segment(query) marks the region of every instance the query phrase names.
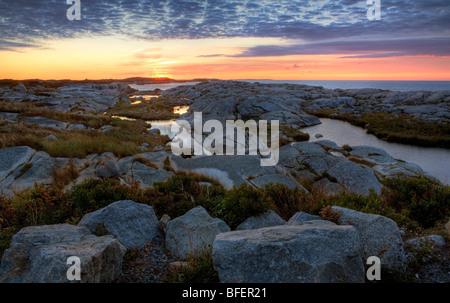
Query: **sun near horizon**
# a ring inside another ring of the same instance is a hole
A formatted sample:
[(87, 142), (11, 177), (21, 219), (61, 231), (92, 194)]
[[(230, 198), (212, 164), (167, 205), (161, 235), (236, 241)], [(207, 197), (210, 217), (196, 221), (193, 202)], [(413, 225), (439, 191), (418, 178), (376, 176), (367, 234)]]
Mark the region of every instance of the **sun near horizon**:
[(0, 51), (0, 59), (2, 67), (0, 71), (0, 79), (13, 79), (17, 80), (34, 79), (69, 79), (76, 80), (93, 79), (120, 79), (132, 77), (168, 78), (179, 79), (212, 78), (232, 80), (241, 79), (304, 80), (411, 80), (450, 81), (450, 56), (402, 56), (387, 58), (352, 58), (348, 54), (318, 55), (295, 55), (256, 57), (242, 57), (236, 56), (243, 49), (249, 46), (253, 47), (271, 42), (281, 45), (290, 42), (277, 39), (244, 38), (189, 40), (170, 40), (154, 42), (136, 41), (105, 37), (97, 38), (68, 39), (48, 42), (46, 46), (34, 49), (26, 48), (15, 50)]

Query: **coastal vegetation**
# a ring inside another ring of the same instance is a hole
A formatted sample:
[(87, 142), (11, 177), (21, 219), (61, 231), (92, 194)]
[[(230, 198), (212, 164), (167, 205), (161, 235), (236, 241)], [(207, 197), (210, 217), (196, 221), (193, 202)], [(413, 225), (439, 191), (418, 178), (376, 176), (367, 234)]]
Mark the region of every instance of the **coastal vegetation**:
[(184, 105), (179, 103), (179, 100), (175, 98), (171, 98), (170, 96), (161, 96), (157, 99), (153, 99), (150, 101), (143, 101), (138, 104), (132, 104), (120, 101), (113, 107), (105, 113), (112, 116), (120, 116), (129, 118), (133, 119), (150, 120), (168, 120), (178, 118), (180, 114), (174, 113), (174, 106)]
[(338, 119), (366, 129), (369, 134), (373, 134), (380, 139), (390, 142), (432, 147), (437, 147), (450, 148), (450, 124), (446, 123), (438, 123), (415, 118), (409, 115), (404, 114), (400, 115), (395, 115), (387, 113), (371, 113), (358, 115), (350, 114), (341, 114), (335, 110), (318, 110), (307, 112), (321, 118), (329, 118), (332, 114), (334, 119)]
[[(330, 217), (329, 206), (336, 205), (364, 212), (383, 215), (394, 220), (405, 232), (405, 237), (413, 237), (439, 232), (450, 217), (450, 209), (448, 203), (450, 199), (450, 187), (441, 185), (434, 181), (423, 177), (413, 178), (400, 175), (394, 178), (385, 180), (383, 189), (380, 196), (372, 192), (367, 196), (351, 193), (344, 193), (332, 196), (326, 195), (319, 191), (307, 193), (297, 188), (292, 190), (281, 184), (270, 184), (260, 190), (247, 185), (236, 186), (228, 190), (222, 187), (217, 181), (198, 174), (177, 173), (166, 181), (157, 183), (150, 189), (141, 189), (138, 183), (131, 185), (121, 184), (120, 180), (115, 178), (103, 179), (89, 179), (77, 185), (73, 185), (71, 190), (65, 191), (56, 185), (48, 187), (38, 185), (18, 193), (12, 199), (0, 195), (0, 254), (9, 246), (13, 235), (25, 226), (64, 223), (77, 224), (85, 214), (104, 207), (118, 200), (131, 200), (153, 206), (157, 217), (167, 214), (174, 218), (197, 206), (203, 206), (211, 216), (224, 220), (232, 229), (247, 218), (272, 209), (286, 220), (299, 211), (320, 215), (325, 218)], [(200, 270), (205, 270), (209, 263), (202, 256), (192, 260), (183, 277), (192, 276), (193, 281), (199, 281), (194, 272), (198, 263), (202, 264)], [(66, 169), (66, 174), (75, 174), (74, 170)]]

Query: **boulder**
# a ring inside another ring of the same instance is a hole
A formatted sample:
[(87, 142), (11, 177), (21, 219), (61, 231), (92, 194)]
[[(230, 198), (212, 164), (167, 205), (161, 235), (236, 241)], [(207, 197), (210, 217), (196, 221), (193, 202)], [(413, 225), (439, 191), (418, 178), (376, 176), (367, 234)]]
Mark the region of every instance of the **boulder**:
[(185, 259), (190, 253), (197, 254), (201, 253), (203, 249), (207, 249), (211, 247), (216, 235), (230, 230), (229, 226), (224, 222), (217, 218), (212, 218), (203, 207), (199, 206), (192, 209), (182, 216), (168, 222), (166, 228), (166, 246), (171, 253), (181, 259)]
[(236, 227), (236, 230), (244, 230), (257, 229), (267, 227), (282, 225), (286, 224), (286, 221), (282, 219), (279, 215), (272, 210), (268, 210), (270, 211), (265, 212), (262, 214), (255, 216), (253, 216), (247, 219)]
[(115, 202), (101, 209), (86, 215), (82, 218), (78, 225), (89, 229), (92, 233), (101, 232), (107, 232), (116, 238), (121, 244), (127, 248), (139, 248), (150, 242), (158, 235), (158, 221), (153, 209), (151, 206), (134, 202), (130, 200), (124, 200)]
[(337, 206), (333, 206), (332, 209), (340, 214), (339, 221), (338, 219), (339, 224), (351, 224), (357, 229), (360, 234), (363, 252), (364, 261), (371, 256), (378, 256), (381, 260), (381, 264), (390, 267), (402, 268), (405, 264), (403, 244), (399, 228), (394, 221), (381, 215), (369, 214)]
[(97, 237), (92, 235), (86, 228), (73, 226), (68, 224), (60, 224), (58, 225), (35, 226), (22, 228), (13, 238), (10, 248), (5, 251), (0, 268), (0, 282), (45, 283), (43, 282), (56, 283), (70, 282), (67, 278), (67, 271), (71, 265), (67, 263), (67, 259), (72, 256), (79, 257), (81, 266), (81, 282), (112, 282), (120, 275), (125, 248), (117, 240), (110, 236)]
[(116, 160), (112, 158), (105, 158), (101, 160), (100, 160), (95, 170), (95, 173), (98, 177), (103, 178), (110, 178), (116, 176), (120, 174), (120, 169), (118, 164)]
[(336, 158), (335, 163), (328, 170), (328, 174), (337, 179), (338, 182), (350, 191), (360, 194), (364, 195), (368, 195), (371, 189), (375, 191), (375, 193), (380, 194), (382, 186), (371, 169), (365, 166), (362, 166), (358, 164), (343, 158)]
[(308, 221), (315, 220), (321, 220), (321, 217), (316, 215), (311, 215), (307, 213), (303, 212), (298, 212), (292, 216), (287, 223), (289, 225), (301, 225)]
[(307, 224), (295, 226), (287, 225), (251, 230), (235, 231), (218, 234), (213, 245), (213, 256), (214, 268), (218, 272), (221, 283), (319, 283), (342, 282), (364, 282), (365, 276), (364, 266), (360, 254), (360, 244), (358, 231), (353, 226), (345, 226), (317, 224)]

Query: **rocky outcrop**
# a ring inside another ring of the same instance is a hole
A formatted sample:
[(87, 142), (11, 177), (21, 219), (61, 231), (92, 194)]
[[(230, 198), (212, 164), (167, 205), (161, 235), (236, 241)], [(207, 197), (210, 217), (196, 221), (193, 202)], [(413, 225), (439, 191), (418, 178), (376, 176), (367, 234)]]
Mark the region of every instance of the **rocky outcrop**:
[(0, 149), (0, 180), (5, 178), (12, 172), (25, 163), (29, 161), (36, 151), (27, 146), (19, 146), (17, 147), (8, 148), (4, 149)]
[(271, 227), (253, 230), (235, 231), (222, 233), (217, 236), (213, 246), (213, 255), (214, 267), (218, 273), (221, 282), (228, 283), (320, 283), (343, 282), (364, 282), (365, 273), (363, 262), (361, 258), (360, 243), (358, 231), (353, 226), (344, 226), (317, 224), (307, 224), (295, 226), (288, 225)]
[[(10, 102), (17, 102), (28, 101), (40, 103), (48, 105), (49, 109), (54, 110), (59, 110), (65, 112), (69, 112), (73, 110), (79, 110), (101, 112), (106, 111), (120, 101), (130, 102), (127, 97), (133, 91), (128, 85), (119, 83), (103, 84), (70, 84), (62, 85), (57, 88), (40, 86), (24, 88), (20, 84), (14, 88), (5, 90), (0, 93), (1, 98)], [(15, 88), (21, 87), (19, 90)], [(37, 120), (31, 122), (36, 122)]]
[(229, 231), (230, 229), (226, 223), (219, 219), (211, 217), (203, 207), (199, 206), (192, 209), (185, 214), (168, 222), (165, 230), (166, 234), (166, 247), (171, 253), (181, 259), (184, 259), (191, 254), (197, 255), (205, 249), (209, 249), (211, 247), (216, 235)]
[(279, 120), (281, 124), (303, 126), (307, 126), (321, 123), (314, 116), (308, 115), (304, 111), (331, 110), (341, 113), (359, 115), (365, 113), (388, 113), (393, 115), (406, 114), (432, 122), (445, 123), (450, 122), (450, 91), (433, 92), (429, 91), (419, 91), (401, 92), (376, 89), (349, 89), (345, 90), (339, 89), (333, 90), (304, 85), (282, 84), (266, 84), (232, 81), (210, 81), (191, 86), (180, 86), (163, 92), (164, 95), (180, 96), (188, 99), (191, 104), (190, 112), (201, 111), (207, 116), (213, 117), (218, 116), (235, 119), (274, 119)]
[(371, 256), (378, 256), (381, 260), (381, 264), (390, 267), (396, 267), (401, 268), (405, 265), (403, 243), (399, 229), (396, 223), (392, 220), (383, 216), (372, 214), (368, 214), (345, 208), (336, 206), (331, 209), (339, 214), (339, 223), (345, 225), (349, 224), (355, 227), (359, 231), (362, 247), (364, 261)]
[(93, 233), (98, 232), (112, 234), (122, 245), (128, 249), (133, 248), (139, 248), (152, 241), (158, 234), (158, 221), (153, 209), (151, 206), (134, 202), (129, 200), (115, 202), (101, 209), (84, 216), (77, 226), (85, 227)]
[(67, 264), (68, 258), (74, 255), (80, 259), (81, 282), (99, 282), (104, 283), (111, 282), (118, 277), (121, 271), (123, 257), (126, 249), (115, 239), (111, 236), (98, 237), (91, 235), (87, 229), (66, 224), (56, 225), (25, 227), (14, 236), (10, 248), (5, 251), (0, 268), (0, 282), (51, 283), (60, 283), (71, 282), (67, 277), (67, 272), (71, 264)]

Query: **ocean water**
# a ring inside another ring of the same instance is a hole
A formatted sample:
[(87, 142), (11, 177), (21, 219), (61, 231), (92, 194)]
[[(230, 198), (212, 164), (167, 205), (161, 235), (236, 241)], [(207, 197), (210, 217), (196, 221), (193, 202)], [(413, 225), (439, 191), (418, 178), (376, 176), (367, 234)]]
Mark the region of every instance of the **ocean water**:
[(173, 83), (153, 84), (147, 84), (141, 85), (133, 84), (129, 85), (130, 87), (139, 91), (148, 91), (158, 89), (165, 90), (173, 88), (178, 86), (185, 85), (194, 85), (200, 83), (198, 82), (171, 82)]
[[(379, 139), (373, 135), (367, 133), (365, 129), (353, 125), (347, 122), (337, 120), (321, 118), (322, 124), (304, 128), (301, 130), (310, 134), (310, 142), (314, 142), (320, 140), (329, 140), (334, 142), (341, 146), (347, 144), (351, 146), (358, 146), (362, 145), (382, 148), (393, 157), (399, 159), (419, 165), (423, 169), (445, 184), (450, 185), (450, 162), (447, 160), (450, 159), (450, 149), (417, 146), (388, 142)], [(317, 134), (323, 135), (319, 139), (314, 136)]]
[(283, 83), (308, 85), (313, 86), (321, 86), (327, 89), (354, 89), (371, 88), (395, 91), (437, 91), (450, 90), (450, 81), (369, 81), (363, 80), (359, 81), (347, 80), (241, 80), (241, 81), (265, 83), (270, 84), (279, 84)]
[[(269, 84), (281, 84), (285, 83), (294, 84), (298, 84), (314, 86), (321, 86), (328, 89), (354, 89), (371, 88), (395, 91), (437, 91), (450, 90), (450, 81), (372, 81), (322, 80), (238, 80), (240, 81), (266, 83)], [(181, 85), (194, 85), (200, 82), (174, 82), (172, 83), (140, 85), (130, 85), (130, 87), (141, 91), (158, 89), (165, 90)]]

